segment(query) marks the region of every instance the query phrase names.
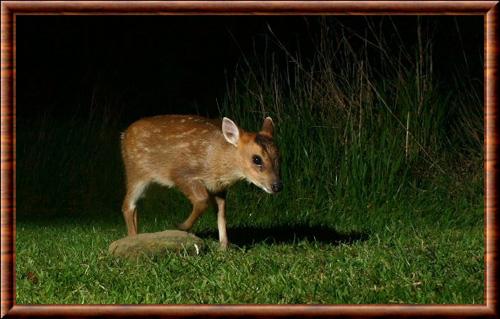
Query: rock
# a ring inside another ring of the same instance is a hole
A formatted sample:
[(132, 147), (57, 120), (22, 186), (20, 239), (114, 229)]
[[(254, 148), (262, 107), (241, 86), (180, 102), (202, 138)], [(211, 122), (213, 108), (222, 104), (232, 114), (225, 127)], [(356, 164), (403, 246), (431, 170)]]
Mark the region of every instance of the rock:
[(109, 253), (116, 257), (121, 257), (129, 259), (135, 259), (141, 256), (147, 256), (164, 255), (172, 252), (175, 253), (181, 253), (185, 252), (191, 255), (198, 255), (203, 247), (204, 247), (203, 240), (194, 235), (184, 231), (174, 230), (167, 230), (162, 232), (150, 233), (143, 233), (133, 236), (129, 236), (118, 240), (111, 243), (109, 247)]

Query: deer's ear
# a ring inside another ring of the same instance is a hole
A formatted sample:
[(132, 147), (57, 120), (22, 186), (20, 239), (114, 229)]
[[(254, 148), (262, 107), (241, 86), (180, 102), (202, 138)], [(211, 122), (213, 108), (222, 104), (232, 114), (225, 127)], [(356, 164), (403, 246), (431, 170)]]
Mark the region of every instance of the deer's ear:
[(222, 123), (222, 131), (224, 136), (227, 141), (235, 146), (237, 146), (239, 141), (239, 130), (235, 123), (230, 119), (225, 117), (224, 116)]
[(266, 117), (263, 123), (262, 128), (260, 133), (266, 135), (270, 136), (268, 137), (273, 137), (274, 128), (274, 124), (272, 118), (270, 117)]

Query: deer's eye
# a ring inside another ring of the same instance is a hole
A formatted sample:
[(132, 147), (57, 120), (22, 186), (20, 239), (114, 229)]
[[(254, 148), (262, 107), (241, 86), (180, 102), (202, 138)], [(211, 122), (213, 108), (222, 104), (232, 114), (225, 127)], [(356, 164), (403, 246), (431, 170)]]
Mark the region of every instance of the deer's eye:
[(261, 157), (257, 155), (253, 155), (252, 160), (255, 165), (262, 166), (262, 159)]

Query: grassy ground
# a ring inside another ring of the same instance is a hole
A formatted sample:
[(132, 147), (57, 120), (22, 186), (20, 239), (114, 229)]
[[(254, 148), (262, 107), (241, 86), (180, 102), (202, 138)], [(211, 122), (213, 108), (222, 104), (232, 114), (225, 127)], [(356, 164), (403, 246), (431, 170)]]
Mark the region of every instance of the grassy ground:
[[(221, 102), (221, 113), (232, 118), (243, 127), (256, 131), (265, 115), (272, 115), (277, 125), (277, 140), (282, 154), (284, 191), (276, 196), (267, 195), (253, 186), (242, 183), (231, 189), (228, 196), (228, 233), (234, 247), (228, 252), (217, 251), (216, 219), (213, 210), (206, 213), (192, 231), (209, 242), (207, 251), (199, 256), (170, 255), (134, 262), (115, 260), (107, 254), (108, 244), (126, 234), (120, 209), (123, 192), (123, 176), (118, 144), (121, 124), (109, 115), (115, 106), (93, 100), (90, 115), (84, 112), (65, 122), (46, 117), (31, 123), (18, 120), (17, 181), (16, 289), (17, 303), (413, 303), (484, 303), (484, 221), (482, 159), (482, 113), (481, 86), (473, 88), (463, 75), (443, 89), (433, 72), (430, 48), (421, 44), (411, 52), (397, 52), (392, 57), (382, 45), (369, 48), (364, 38), (354, 50), (352, 39), (335, 35), (320, 37), (315, 60), (305, 64), (277, 44), (276, 57), (288, 61), (286, 65), (267, 59), (251, 59), (228, 86), (227, 98)], [(191, 205), (176, 191), (153, 186), (139, 205), (139, 223), (141, 232), (153, 232), (171, 228), (187, 216)]]
[[(17, 303), (269, 303), (484, 303), (483, 212), (481, 206), (470, 206), (465, 203), (435, 202), (416, 203), (407, 201), (392, 205), (340, 212), (324, 207), (312, 208), (295, 198), (292, 211), (279, 211), (271, 197), (253, 205), (240, 205), (230, 196), (229, 237), (236, 246), (228, 252), (217, 251), (215, 213), (207, 213), (193, 231), (209, 241), (208, 251), (200, 256), (166, 256), (134, 262), (116, 260), (107, 254), (109, 243), (124, 236), (125, 230), (121, 217), (116, 212), (47, 221), (43, 219), (19, 221), (17, 228), (16, 291)], [(156, 192), (172, 199), (179, 199), (183, 204), (154, 212), (144, 209), (141, 219), (142, 231), (161, 231), (180, 221), (189, 207), (175, 191), (153, 190), (151, 196)], [(259, 193), (257, 189), (241, 186), (245, 191)], [(295, 225), (302, 217), (310, 222)]]
[[(411, 203), (347, 212), (335, 212), (328, 221), (324, 218), (328, 211), (317, 209), (307, 212), (281, 212), (288, 216), (279, 218), (272, 205), (259, 204), (252, 209), (230, 201), (230, 237), (239, 247), (225, 253), (218, 252), (216, 240), (212, 239), (208, 252), (200, 256), (169, 256), (133, 263), (115, 260), (108, 255), (107, 248), (110, 242), (124, 236), (124, 226), (117, 213), (103, 212), (114, 216), (89, 216), (75, 219), (67, 218), (48, 223), (44, 220), (19, 222), (17, 232), (17, 303), (483, 303), (483, 244), (482, 209), (453, 204), (442, 207), (437, 203), (427, 206), (419, 204), (417, 209)], [(187, 211), (187, 203), (156, 214), (145, 212), (142, 216), (143, 231), (157, 231), (169, 228), (183, 217), (171, 211)], [(215, 216), (207, 214), (193, 232), (205, 238), (215, 237)], [(309, 220), (327, 226), (309, 225), (292, 226), (284, 220), (294, 221), (293, 213), (303, 218), (310, 213)], [(270, 215), (281, 220), (281, 225), (263, 226)]]

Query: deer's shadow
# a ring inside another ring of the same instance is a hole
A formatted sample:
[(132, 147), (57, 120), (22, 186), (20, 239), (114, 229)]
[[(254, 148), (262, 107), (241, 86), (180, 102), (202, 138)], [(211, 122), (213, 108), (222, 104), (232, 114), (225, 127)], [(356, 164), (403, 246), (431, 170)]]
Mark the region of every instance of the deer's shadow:
[[(277, 226), (268, 228), (246, 227), (235, 227), (226, 229), (230, 243), (238, 246), (245, 247), (252, 246), (259, 243), (290, 244), (305, 240), (318, 243), (335, 245), (344, 244), (351, 244), (355, 242), (367, 240), (369, 236), (366, 233), (358, 232), (341, 233), (332, 228), (321, 226)], [(202, 238), (210, 238), (218, 240), (218, 230), (207, 230), (205, 231), (197, 232), (196, 235)]]

